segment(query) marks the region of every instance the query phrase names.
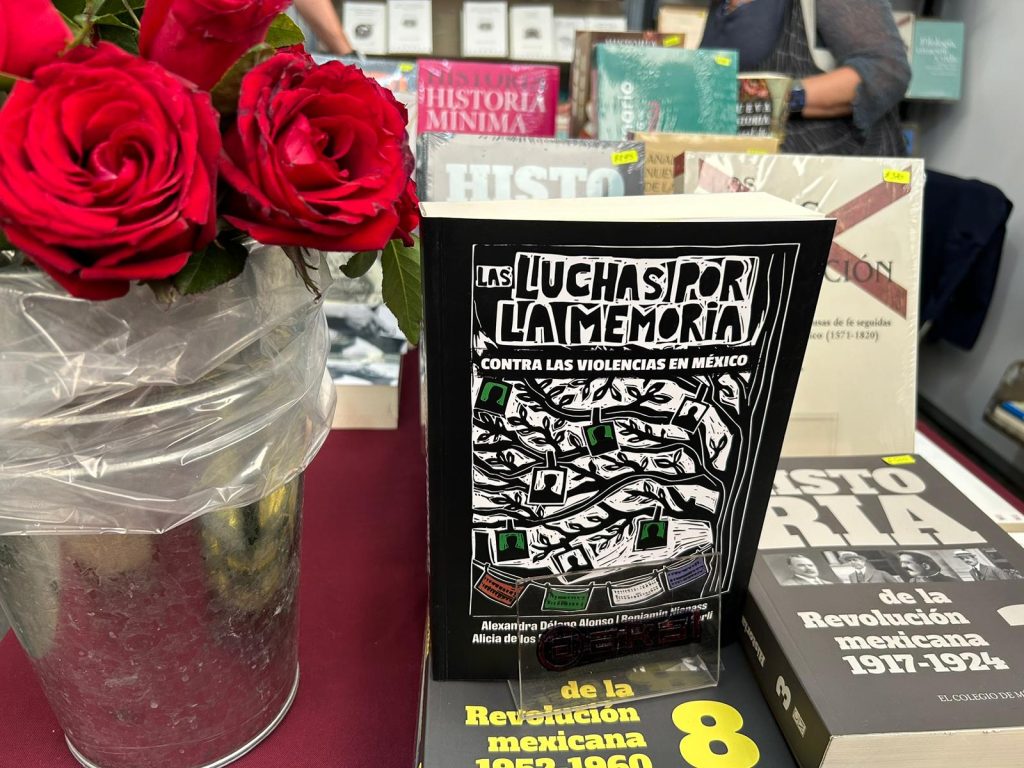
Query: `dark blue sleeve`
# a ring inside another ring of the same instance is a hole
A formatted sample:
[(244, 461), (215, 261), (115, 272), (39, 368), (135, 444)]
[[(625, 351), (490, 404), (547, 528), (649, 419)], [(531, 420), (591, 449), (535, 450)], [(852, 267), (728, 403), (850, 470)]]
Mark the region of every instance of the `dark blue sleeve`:
[(817, 0), (817, 30), (822, 43), (836, 59), (837, 66), (848, 66), (857, 71), (861, 79), (853, 105), (853, 123), (859, 130), (866, 131), (901, 101), (910, 82), (911, 72), (904, 45), (895, 22), (889, 0)]

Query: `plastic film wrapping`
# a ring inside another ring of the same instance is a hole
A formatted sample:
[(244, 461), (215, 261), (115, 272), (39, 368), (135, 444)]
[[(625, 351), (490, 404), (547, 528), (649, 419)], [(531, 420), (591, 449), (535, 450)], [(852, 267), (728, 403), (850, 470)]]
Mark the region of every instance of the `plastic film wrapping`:
[(421, 201), (430, 202), (557, 198), (631, 196), (644, 194), (644, 144), (632, 141), (612, 142), (467, 135), (447, 133), (430, 133), (419, 136), (417, 159), (417, 183)]
[(183, 297), (167, 307), (157, 302), (148, 288), (135, 285), (126, 297), (103, 303), (71, 298), (42, 274), (0, 269), (0, 534), (125, 532), (161, 533), (208, 511), (253, 503), (299, 474), (311, 461), (328, 433), (335, 391), (325, 370), (327, 331), (322, 311), (279, 249), (263, 247), (253, 250), (243, 275), (207, 293)]
[(925, 174), (923, 161), (916, 159), (687, 152), (685, 158), (685, 192), (763, 191), (837, 219), (836, 231), (795, 398), (783, 451), (788, 456), (888, 454), (913, 453), (915, 442), (918, 319), (922, 214)]
[(605, 43), (596, 45), (598, 138), (604, 140), (620, 140), (636, 131), (679, 132), (733, 134), (737, 133), (737, 56), (734, 51), (633, 46)]

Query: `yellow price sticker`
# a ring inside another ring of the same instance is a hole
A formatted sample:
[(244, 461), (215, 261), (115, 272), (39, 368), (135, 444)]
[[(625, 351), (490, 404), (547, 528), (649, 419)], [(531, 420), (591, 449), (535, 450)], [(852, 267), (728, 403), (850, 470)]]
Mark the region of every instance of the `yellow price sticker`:
[(763, 155), (767, 154), (767, 150), (763, 149), (758, 149), (752, 148), (747, 150), (747, 154), (754, 155)]
[(415, 64), (406, 62), (401, 63), (399, 68), (401, 72), (405, 73), (412, 72), (415, 68)]
[(612, 164), (616, 166), (639, 162), (639, 155), (637, 150), (633, 149), (634, 150), (626, 150), (612, 153), (611, 158)]
[(897, 455), (893, 456), (883, 457), (883, 461), (887, 464), (894, 466), (907, 465), (916, 463), (916, 458), (912, 455)]
[(715, 62), (721, 66), (729, 66), (733, 63), (731, 57), (719, 55), (714, 58)]
[(895, 169), (885, 169), (883, 172), (883, 180), (886, 182), (901, 184), (909, 184), (911, 181), (911, 176), (910, 171), (902, 171)]
[(663, 47), (672, 47), (680, 45), (682, 41), (679, 35), (671, 35), (663, 38)]

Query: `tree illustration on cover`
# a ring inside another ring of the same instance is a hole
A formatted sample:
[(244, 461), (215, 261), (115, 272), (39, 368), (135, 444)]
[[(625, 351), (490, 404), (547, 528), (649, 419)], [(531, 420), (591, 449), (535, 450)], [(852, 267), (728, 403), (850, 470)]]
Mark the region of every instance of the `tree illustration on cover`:
[[(480, 380), (473, 418), (474, 454), (474, 559), (480, 564), (498, 564), (503, 573), (522, 576), (563, 573), (663, 560), (713, 548), (713, 523), (734, 468), (739, 427), (746, 401), (747, 375), (722, 374), (660, 379), (629, 378)], [(504, 541), (512, 529), (527, 544), (512, 556)]]

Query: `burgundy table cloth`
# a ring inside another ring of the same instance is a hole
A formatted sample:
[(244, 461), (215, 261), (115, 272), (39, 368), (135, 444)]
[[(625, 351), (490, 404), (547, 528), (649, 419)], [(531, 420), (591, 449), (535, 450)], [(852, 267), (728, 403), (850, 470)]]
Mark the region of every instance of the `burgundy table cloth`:
[[(300, 650), (301, 682), (294, 706), (279, 727), (255, 750), (234, 764), (243, 768), (410, 768), (413, 764), (426, 601), (426, 511), (424, 470), (418, 415), (418, 382), (414, 355), (408, 355), (403, 373), (401, 419), (398, 431), (333, 431), (306, 475), (300, 597)], [(0, 644), (0, 765), (22, 768), (75, 768), (79, 765), (66, 750), (63, 735), (12, 632)]]

